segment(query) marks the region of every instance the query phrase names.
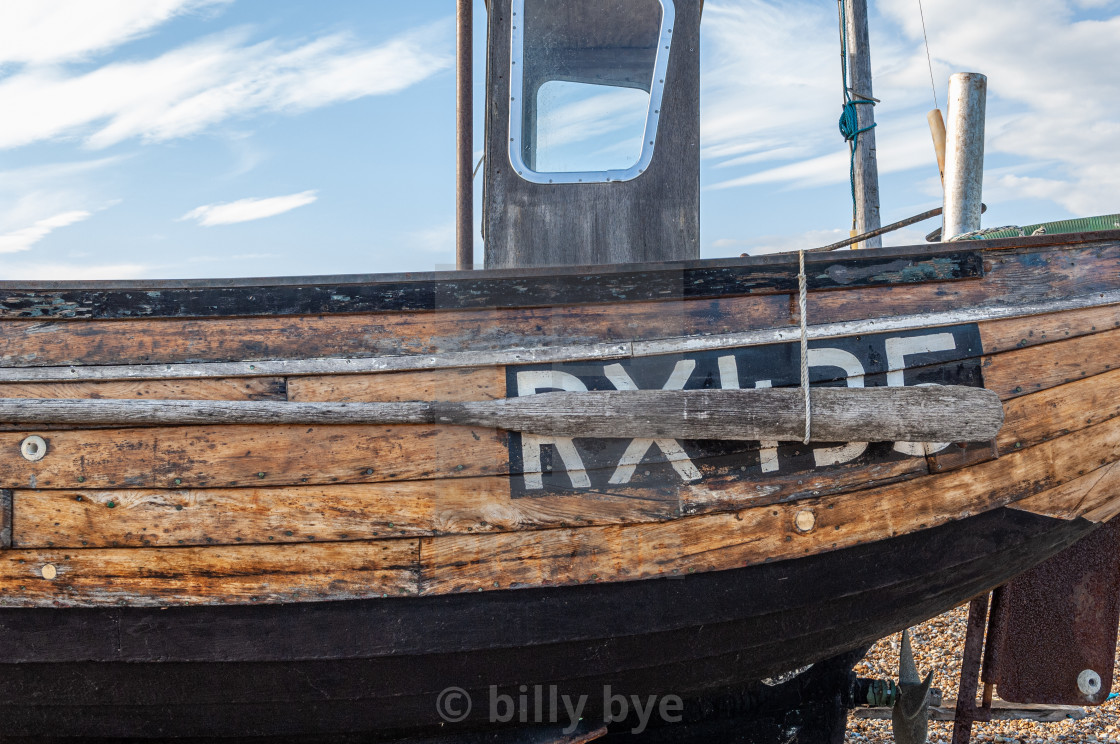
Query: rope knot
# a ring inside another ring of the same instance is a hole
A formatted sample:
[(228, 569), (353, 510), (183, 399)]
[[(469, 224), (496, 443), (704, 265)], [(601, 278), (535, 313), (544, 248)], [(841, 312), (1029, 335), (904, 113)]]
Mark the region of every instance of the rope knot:
[(839, 121), (839, 130), (846, 142), (858, 142), (858, 135), (875, 127), (877, 123), (873, 123), (869, 126), (861, 129), (858, 124), (858, 112), (855, 105), (866, 104), (874, 105), (874, 101), (866, 100), (849, 100), (844, 105)]

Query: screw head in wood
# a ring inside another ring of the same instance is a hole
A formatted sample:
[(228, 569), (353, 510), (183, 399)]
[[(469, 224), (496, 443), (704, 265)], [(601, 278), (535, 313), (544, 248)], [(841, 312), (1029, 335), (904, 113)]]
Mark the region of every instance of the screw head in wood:
[(799, 511), (795, 514), (794, 521), (794, 525), (798, 532), (807, 533), (813, 530), (816, 525), (816, 518), (813, 511), (808, 509)]
[(21, 442), (20, 449), (22, 455), (27, 461), (35, 462), (44, 458), (47, 453), (48, 446), (46, 440), (38, 435), (32, 435), (27, 437)]

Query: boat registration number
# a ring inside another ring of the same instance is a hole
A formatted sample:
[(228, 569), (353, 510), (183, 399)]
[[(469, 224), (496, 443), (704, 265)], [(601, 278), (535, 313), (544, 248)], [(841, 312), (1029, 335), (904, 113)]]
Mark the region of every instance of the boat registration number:
[[(511, 433), (509, 444), (514, 497), (588, 490), (694, 483), (737, 476), (751, 480), (824, 468), (866, 465), (932, 454), (951, 446), (947, 443), (883, 442), (845, 442), (805, 445), (799, 442), (704, 441), (657, 438), (639, 439), (563, 438)], [(666, 390), (798, 387), (800, 378), (800, 342), (783, 343), (631, 358), (615, 361), (584, 362), (512, 367), (507, 370), (507, 396), (514, 397), (559, 390), (574, 391), (644, 389)], [(976, 324), (815, 340), (808, 343), (810, 385), (863, 387), (944, 384), (983, 387), (980, 336)]]

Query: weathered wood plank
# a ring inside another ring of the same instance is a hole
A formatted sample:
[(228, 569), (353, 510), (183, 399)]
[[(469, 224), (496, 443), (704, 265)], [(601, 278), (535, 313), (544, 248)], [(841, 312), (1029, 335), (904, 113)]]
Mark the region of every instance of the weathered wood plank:
[(1095, 522), (1110, 521), (1120, 510), (1120, 498), (1116, 498), (1120, 490), (1120, 463), (1112, 462), (1088, 473), (1080, 478), (1044, 493), (1035, 495), (1010, 504), (1014, 508), (1056, 518), (1068, 520), (1082, 518)]
[(1120, 416), (1120, 369), (1012, 399), (1005, 403), (1005, 425), (996, 441), (1001, 453), (1015, 451)]
[[(738, 512), (685, 518), (665, 523), (517, 533), (421, 538), (422, 593), (431, 594), (504, 588), (623, 580), (722, 569), (820, 552), (911, 532), (977, 513), (1062, 485), (1095, 468), (1120, 459), (1120, 421), (1114, 420), (971, 468), (854, 493), (747, 509)], [(797, 527), (811, 525), (806, 532)]]
[(1052, 387), (1099, 374), (1120, 367), (1115, 350), (1120, 347), (1120, 328), (1038, 346), (1005, 352), (985, 358), (983, 373), (986, 387), (1007, 398)]
[[(858, 461), (831, 466), (817, 470), (767, 473), (763, 476), (731, 473), (722, 477), (706, 477), (702, 483), (682, 484), (678, 488), (682, 514), (691, 515), (739, 510), (747, 507), (802, 500), (871, 488), (926, 475), (930, 472), (923, 458), (906, 458), (900, 460), (866, 463)], [(698, 461), (697, 466), (706, 471), (704, 461)]]
[(30, 463), (19, 454), (23, 434), (0, 432), (0, 451), (11, 455), (0, 459), (0, 487), (68, 489), (225, 487), (377, 482), (500, 474), (508, 469), (504, 435), (493, 430), (423, 425), (407, 426), (331, 426), (273, 425), (269, 426), (202, 426), (43, 432), (49, 448), (45, 458)]
[(368, 542), (273, 546), (233, 546), (194, 548), (55, 550), (11, 550), (0, 553), (0, 607), (52, 606), (83, 607), (119, 605), (150, 606), (265, 603), (368, 598), (417, 594), (418, 545), (415, 538)]
[(825, 319), (834, 323), (868, 318), (872, 313), (898, 315), (937, 313), (952, 309), (966, 309), (987, 305), (1013, 305), (1040, 302), (1113, 290), (1120, 287), (1120, 244), (1109, 244), (1082, 249), (1061, 249), (1042, 252), (1014, 251), (985, 254), (987, 274), (982, 281), (858, 288), (842, 292), (823, 292), (809, 298), (808, 317), (810, 323)]
[(1090, 307), (1046, 314), (984, 322), (979, 324), (983, 346), (986, 352), (993, 353), (1043, 344), (1096, 333), (1120, 327), (1120, 303), (1096, 307)]
[(308, 402), (320, 401), (359, 402), (423, 400), (468, 401), (502, 398), (506, 396), (505, 369), (500, 367), (483, 367), (409, 372), (311, 377), (295, 377), (288, 380), (287, 392), (289, 401)]
[[(424, 424), (432, 423), (493, 428), (563, 437), (797, 441), (806, 431), (806, 412), (802, 390), (757, 388), (728, 390), (601, 390), (578, 392), (555, 392), (486, 401), (470, 401), (306, 403), (249, 401), (189, 401), (34, 399), (0, 399), (0, 420), (22, 423), (97, 425), (309, 424), (314, 425)], [(942, 385), (921, 387), (812, 388), (811, 442), (871, 441), (983, 441), (993, 438), (1004, 421), (999, 397), (981, 388)]]
[[(726, 348), (754, 346), (796, 340), (800, 334), (795, 326), (787, 325), (789, 310), (785, 307), (786, 319), (750, 330), (736, 331), (727, 324), (721, 330), (660, 338), (559, 345), (553, 343), (469, 351), (451, 351), (415, 355), (333, 356), (298, 359), (164, 363), (100, 364), (93, 366), (50, 366), (0, 367), (0, 381), (120, 380), (198, 378), (248, 376), (337, 375), (399, 371), (583, 361), (589, 362), (663, 354), (682, 354)], [(906, 332), (958, 324), (1041, 317), (1107, 306), (1120, 306), (1120, 289), (1103, 292), (1023, 304), (994, 304), (811, 325), (808, 329), (810, 340), (838, 339), (872, 333)], [(680, 310), (675, 302), (664, 307)]]
[(281, 378), (257, 377), (249, 378), (113, 381), (25, 383), (0, 383), (0, 398), (89, 399), (152, 399), (175, 400), (286, 400), (285, 381)]
[[(84, 364), (205, 362), (419, 354), (545, 346), (722, 333), (786, 326), (791, 318), (785, 294), (673, 302), (628, 302), (554, 308), (396, 313), (368, 315), (226, 318), (179, 320), (158, 319), (59, 321), (8, 320), (0, 324), (4, 366), (42, 366)], [(815, 294), (809, 306), (810, 322), (826, 318), (832, 323), (865, 319), (881, 314), (896, 315), (934, 313), (989, 304), (1005, 307), (1066, 298), (1120, 288), (1120, 246), (1107, 244), (1093, 248), (993, 254), (991, 275), (980, 281), (884, 286)]]
[(0, 489), (0, 549), (6, 549), (12, 547), (13, 535), (13, 495), (12, 491), (5, 489)]
[(431, 354), (586, 344), (765, 328), (789, 323), (789, 302), (783, 294), (674, 302), (645, 302), (529, 309), (423, 312), (368, 315), (248, 317), (239, 318), (42, 321), (0, 321), (0, 365), (9, 366), (157, 364)]
[(616, 492), (587, 492), (563, 496), (511, 499), (509, 480), (500, 476), (432, 481), (409, 481), (391, 484), (335, 485), (321, 487), (153, 490), (16, 491), (13, 498), (19, 526), (13, 540), (16, 547), (118, 547), (349, 541), (403, 536), (525, 530), (672, 519), (679, 514), (674, 490), (621, 488)]

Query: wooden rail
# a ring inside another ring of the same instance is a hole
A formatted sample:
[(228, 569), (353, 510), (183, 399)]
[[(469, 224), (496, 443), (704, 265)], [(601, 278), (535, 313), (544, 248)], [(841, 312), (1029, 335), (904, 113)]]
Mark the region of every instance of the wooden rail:
[[(802, 438), (805, 412), (798, 389), (705, 390), (647, 390), (560, 392), (484, 401), (312, 402), (199, 400), (45, 399), (0, 399), (0, 421), (11, 423), (127, 426), (140, 425), (289, 424), (325, 425), (442, 424), (477, 426), (565, 437), (634, 438), (664, 436), (683, 439), (796, 441)], [(996, 437), (1003, 422), (1003, 408), (996, 392), (963, 386), (875, 388), (818, 388), (812, 390), (812, 441), (984, 441)]]

